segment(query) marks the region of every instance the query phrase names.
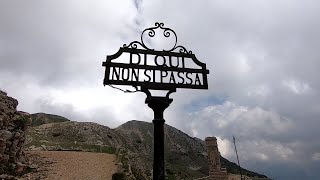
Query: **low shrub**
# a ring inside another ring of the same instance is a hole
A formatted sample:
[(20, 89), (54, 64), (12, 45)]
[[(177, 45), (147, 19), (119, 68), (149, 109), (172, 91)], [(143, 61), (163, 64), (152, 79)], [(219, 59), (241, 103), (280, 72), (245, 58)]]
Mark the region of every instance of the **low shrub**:
[(121, 172), (122, 173), (114, 173), (112, 176), (112, 180), (126, 180), (126, 175), (125, 174)]

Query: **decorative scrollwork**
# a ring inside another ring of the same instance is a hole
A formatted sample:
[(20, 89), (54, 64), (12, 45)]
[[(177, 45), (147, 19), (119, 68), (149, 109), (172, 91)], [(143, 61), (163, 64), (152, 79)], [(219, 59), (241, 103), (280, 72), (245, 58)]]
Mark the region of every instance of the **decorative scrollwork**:
[(138, 41), (134, 41), (132, 42), (128, 45), (124, 44), (123, 46), (124, 48), (128, 48), (137, 49), (138, 45), (142, 46), (144, 48), (148, 49), (144, 44)]
[(169, 49), (163, 49), (163, 51), (167, 51), (168, 52), (177, 50), (181, 53), (192, 54), (192, 51), (186, 51), (188, 50), (184, 47), (180, 45), (177, 46), (177, 36), (174, 30), (164, 27), (164, 23), (155, 22), (155, 27), (151, 27), (144, 30), (141, 35), (141, 42), (138, 41), (134, 41), (132, 42), (128, 45), (124, 44), (123, 47), (137, 49), (138, 45), (148, 50), (155, 50), (151, 48), (150, 48), (145, 44), (144, 37), (144, 33), (148, 33), (146, 34), (150, 37), (154, 37), (156, 35), (156, 31), (155, 30), (160, 28), (161, 29), (163, 30), (163, 36), (167, 38), (171, 36), (172, 33), (174, 36), (175, 41), (173, 47)]
[(192, 54), (192, 51), (186, 51), (188, 50), (184, 47), (180, 45), (178, 46), (177, 46), (171, 51), (177, 50), (181, 53)]

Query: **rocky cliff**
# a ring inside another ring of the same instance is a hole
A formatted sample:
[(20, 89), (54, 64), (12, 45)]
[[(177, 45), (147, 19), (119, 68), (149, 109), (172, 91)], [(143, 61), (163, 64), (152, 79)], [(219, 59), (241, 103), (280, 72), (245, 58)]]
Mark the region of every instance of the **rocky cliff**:
[(11, 97), (7, 96), (7, 93), (0, 90), (0, 175), (1, 175), (0, 179), (5, 177), (4, 173), (5, 174), (10, 175), (17, 175), (21, 174), (26, 171), (26, 167), (27, 159), (23, 150), (24, 145), (26, 140), (26, 133), (28, 125), (31, 123), (31, 119), (28, 113), (17, 111), (16, 109), (18, 105), (18, 101)]

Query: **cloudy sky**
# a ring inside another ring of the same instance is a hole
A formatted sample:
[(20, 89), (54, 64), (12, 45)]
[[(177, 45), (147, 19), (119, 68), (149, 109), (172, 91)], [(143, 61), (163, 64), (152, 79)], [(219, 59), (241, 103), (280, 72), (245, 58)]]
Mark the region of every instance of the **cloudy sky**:
[(236, 136), (241, 164), (246, 168), (267, 175), (272, 178), (288, 180), (317, 179), (320, 162), (320, 130), (319, 74), (320, 60), (320, 2), (310, 0), (303, 1), (293, 0), (229, 0), (194, 1), (150, 0), (85, 0), (81, 1), (69, 0), (42, 1), (38, 0), (21, 1), (13, 0), (8, 1), (2, 0), (0, 4), (0, 88), (19, 100), (19, 110), (32, 113), (43, 112), (61, 115), (73, 120), (96, 122), (113, 128), (129, 120), (135, 119), (151, 122), (153, 116), (152, 112), (144, 103), (145, 97), (143, 93), (126, 94), (112, 88), (103, 86), (104, 69), (101, 65), (107, 55), (115, 53), (122, 45), (139, 39), (141, 33), (145, 28), (153, 26), (155, 22), (163, 22), (165, 26), (174, 29), (178, 36), (178, 43), (193, 51), (199, 60), (207, 64), (209, 71), (209, 90), (179, 90), (171, 96), (174, 100), (165, 113), (166, 123), (196, 137), (217, 136), (221, 153), (225, 157), (232, 161), (236, 161), (232, 144), (232, 135)]

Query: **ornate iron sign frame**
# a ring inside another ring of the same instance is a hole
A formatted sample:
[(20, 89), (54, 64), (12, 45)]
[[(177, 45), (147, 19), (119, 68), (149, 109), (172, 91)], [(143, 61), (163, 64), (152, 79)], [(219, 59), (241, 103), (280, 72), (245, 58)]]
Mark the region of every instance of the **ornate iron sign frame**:
[[(141, 42), (137, 41), (133, 41), (128, 45), (124, 44), (115, 54), (107, 56), (106, 62), (102, 63), (106, 68), (105, 72), (104, 85), (127, 85), (142, 89), (163, 90), (171, 90), (175, 91), (177, 88), (208, 89), (207, 79), (207, 75), (210, 71), (206, 69), (206, 64), (200, 62), (192, 52), (193, 51), (187, 51), (186, 48), (180, 45), (177, 46), (177, 35), (172, 29), (163, 27), (164, 23), (155, 23), (155, 27), (148, 28), (143, 31), (141, 35)], [(157, 50), (149, 48), (145, 43), (144, 35), (146, 34), (150, 37), (154, 37), (156, 34), (156, 29), (163, 29), (163, 36), (167, 38), (173, 34), (175, 41), (173, 47), (167, 50)], [(125, 63), (113, 62), (124, 53), (130, 54), (129, 63)], [(194, 64), (200, 68), (189, 68), (185, 66), (188, 60), (192, 60)], [(156, 78), (157, 74), (160, 78), (157, 83)], [(144, 78), (141, 78), (141, 73), (143, 73)], [(140, 46), (144, 49), (139, 49), (138, 46)], [(154, 59), (149, 59), (151, 55)], [(167, 82), (164, 82), (166, 78)]]
[[(154, 152), (153, 175), (153, 180), (164, 180), (165, 176), (164, 161), (164, 123), (165, 121), (163, 115), (165, 109), (168, 108), (173, 100), (169, 96), (172, 92), (176, 92), (176, 88), (208, 89), (207, 75), (210, 71), (206, 69), (206, 64), (199, 61), (191, 51), (187, 51), (185, 47), (177, 44), (177, 35), (171, 28), (165, 28), (163, 23), (155, 23), (155, 27), (148, 28), (143, 31), (141, 35), (141, 42), (137, 41), (133, 41), (128, 45), (124, 44), (115, 54), (107, 56), (106, 61), (102, 63), (105, 68), (105, 75), (103, 84), (111, 86), (114, 85), (127, 85), (135, 87), (136, 91), (145, 92), (147, 96), (145, 103), (153, 110), (154, 114), (153, 125), (154, 123)], [(163, 36), (167, 38), (174, 34), (174, 45), (168, 49), (156, 50), (147, 46), (144, 39), (145, 32), (151, 38), (156, 35), (156, 30), (163, 30)], [(166, 97), (152, 96), (149, 90), (168, 90)], [(129, 53), (129, 63), (117, 62), (116, 61), (119, 57), (125, 53)], [(128, 90), (125, 91), (119, 88), (113, 87), (125, 92), (133, 92)], [(191, 60), (193, 64), (193, 67), (189, 67)], [(150, 56), (154, 58), (150, 64)], [(138, 45), (143, 48), (139, 50)], [(134, 60), (133, 56), (137, 57)], [(176, 60), (174, 64), (174, 59)], [(195, 66), (198, 68), (193, 68)]]

